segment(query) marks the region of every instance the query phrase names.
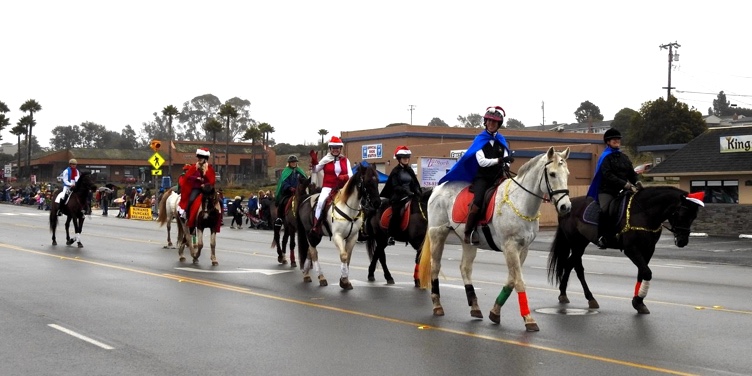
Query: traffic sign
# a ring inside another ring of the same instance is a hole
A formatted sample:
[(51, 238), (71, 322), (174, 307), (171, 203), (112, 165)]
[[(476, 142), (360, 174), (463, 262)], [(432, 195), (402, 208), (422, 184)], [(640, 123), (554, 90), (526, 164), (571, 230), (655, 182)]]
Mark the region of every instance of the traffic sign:
[(163, 157), (157, 152), (155, 152), (148, 160), (148, 161), (154, 169), (158, 169), (163, 165), (165, 161)]
[(162, 170), (154, 169), (155, 170), (151, 170), (151, 175), (154, 176), (161, 176), (162, 174)]

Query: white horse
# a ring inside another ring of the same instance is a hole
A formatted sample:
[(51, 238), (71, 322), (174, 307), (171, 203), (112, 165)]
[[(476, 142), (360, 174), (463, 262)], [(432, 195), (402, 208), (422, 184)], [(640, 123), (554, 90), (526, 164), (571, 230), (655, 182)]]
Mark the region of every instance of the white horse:
[[(340, 253), (341, 269), (340, 287), (348, 291), (353, 288), (349, 278), (349, 267), (352, 251), (357, 241), (359, 231), (363, 223), (364, 217), (364, 210), (374, 210), (380, 202), (378, 187), (378, 175), (373, 166), (366, 167), (358, 165), (357, 171), (339, 192), (328, 210), (324, 210), (321, 215), (322, 227), (322, 236), (330, 236)], [(320, 287), (329, 285), (319, 265), (317, 246), (321, 240), (321, 236), (309, 233), (312, 226), (311, 214), (315, 205), (315, 199), (320, 195), (314, 194), (301, 202), (298, 209), (298, 245), (299, 259), (305, 282), (313, 282), (309, 274), (312, 268), (318, 276)], [(324, 196), (318, 199), (326, 199)]]
[[(538, 325), (530, 314), (521, 268), (526, 258), (529, 246), (535, 238), (539, 229), (540, 206), (543, 201), (551, 200), (560, 215), (568, 213), (571, 209), (567, 183), (569, 172), (566, 161), (569, 156), (569, 148), (562, 152), (557, 152), (551, 147), (547, 153), (536, 156), (522, 166), (515, 178), (504, 180), (496, 192), (492, 220), (488, 225), (495, 246), (490, 246), (485, 237), (480, 235), (481, 245), (484, 249), (498, 248), (503, 251), (508, 269), (508, 278), (494, 304), (489, 316), (494, 323), (500, 323), (500, 310), (514, 288), (517, 292), (520, 309), (527, 331), (539, 331)], [(422, 288), (427, 288), (430, 280), (434, 316), (444, 316), (444, 311), (440, 299), (438, 278), (445, 241), (450, 232), (454, 232), (462, 242), (465, 224), (452, 221), (452, 211), (455, 200), (468, 183), (458, 181), (443, 184), (435, 188), (428, 203), (428, 228), (422, 251), (420, 265), (420, 280)], [(463, 243), (460, 268), (472, 317), (482, 318), (472, 281), (472, 266), (477, 253), (477, 246)]]
[(177, 210), (180, 199), (180, 194), (175, 193), (172, 189), (167, 189), (163, 194), (159, 203), (159, 212), (157, 221), (160, 227), (166, 224), (167, 228), (167, 238), (168, 244), (162, 248), (175, 248), (171, 240), (170, 234), (171, 230), (171, 224), (174, 218), (178, 226), (177, 246), (178, 244), (179, 261), (184, 263), (185, 259), (183, 255), (185, 246), (188, 245), (191, 254), (195, 261), (197, 257), (195, 249), (192, 243), (190, 233), (185, 223), (181, 221)]

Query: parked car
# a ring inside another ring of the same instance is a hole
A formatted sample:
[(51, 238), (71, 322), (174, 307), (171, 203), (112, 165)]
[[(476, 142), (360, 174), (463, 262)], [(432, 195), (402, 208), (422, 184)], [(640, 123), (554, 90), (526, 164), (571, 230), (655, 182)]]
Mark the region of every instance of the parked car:
[(642, 164), (635, 167), (634, 169), (635, 173), (640, 174), (642, 174), (650, 171), (652, 167), (652, 163), (645, 163), (647, 164)]
[(121, 181), (121, 183), (136, 183), (137, 181), (136, 177), (135, 177), (131, 175), (124, 175)]

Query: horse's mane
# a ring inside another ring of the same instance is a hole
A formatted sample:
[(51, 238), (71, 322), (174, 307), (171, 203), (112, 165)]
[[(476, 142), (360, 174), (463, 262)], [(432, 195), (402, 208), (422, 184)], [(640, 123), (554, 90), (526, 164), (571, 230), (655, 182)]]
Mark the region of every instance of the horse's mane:
[(349, 179), (341, 191), (342, 197), (342, 201), (347, 201), (355, 189), (356, 184), (353, 182), (362, 177), (360, 176), (364, 174), (364, 167), (360, 164), (351, 178)]
[(534, 157), (527, 162), (521, 166), (517, 173), (517, 176), (520, 177), (524, 176), (527, 172), (533, 168), (546, 154), (545, 152)]
[(83, 192), (87, 192), (96, 188), (92, 180), (92, 176), (90, 172), (86, 171), (87, 172), (82, 172), (77, 183), (73, 188), (72, 192), (79, 194)]

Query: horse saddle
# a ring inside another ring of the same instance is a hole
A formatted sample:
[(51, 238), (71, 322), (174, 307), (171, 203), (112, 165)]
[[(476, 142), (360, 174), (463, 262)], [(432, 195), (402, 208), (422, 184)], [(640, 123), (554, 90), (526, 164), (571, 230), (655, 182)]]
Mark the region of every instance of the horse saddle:
[[(617, 224), (625, 213), (626, 209), (627, 198), (631, 195), (621, 194), (610, 203), (608, 211), (608, 218)], [(588, 198), (590, 201), (583, 213), (581, 218), (583, 222), (594, 225), (599, 225), (600, 209), (599, 203), (591, 198)]]
[[(474, 195), (470, 188), (472, 186), (468, 186), (461, 190), (454, 202), (452, 213), (452, 221), (456, 223), (465, 223), (468, 215), (470, 206), (472, 203)], [(500, 185), (494, 185), (486, 191), (483, 202), (483, 206), (480, 210), (481, 213), (484, 213), (483, 217), (479, 219), (479, 225), (484, 225), (491, 222), (495, 205), (496, 192)]]
[[(412, 200), (407, 200), (407, 203), (402, 207), (401, 212), (402, 218), (400, 223), (400, 227), (401, 231), (406, 231), (408, 227), (409, 223), (410, 213), (410, 209)], [(393, 214), (392, 206), (388, 206), (384, 211), (380, 219), (380, 226), (384, 231), (388, 230), (390, 221)]]
[(284, 208), (283, 214), (284, 212), (285, 216), (292, 208), (293, 202), (293, 196), (288, 196), (281, 199), (281, 203)]

